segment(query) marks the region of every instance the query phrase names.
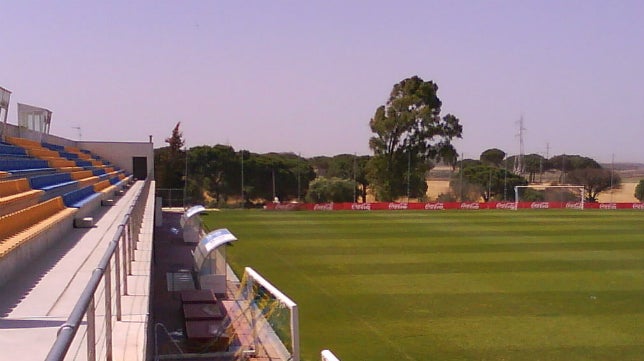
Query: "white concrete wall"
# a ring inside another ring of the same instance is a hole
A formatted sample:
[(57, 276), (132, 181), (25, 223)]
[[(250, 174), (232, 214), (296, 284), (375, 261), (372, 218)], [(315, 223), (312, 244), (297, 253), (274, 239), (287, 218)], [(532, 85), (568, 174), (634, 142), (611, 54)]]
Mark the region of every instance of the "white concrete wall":
[(147, 157), (147, 170), (154, 178), (154, 154), (153, 143), (145, 142), (97, 142), (83, 141), (78, 143), (78, 147), (82, 149), (86, 149), (108, 160), (116, 165), (120, 168), (133, 173), (133, 157)]
[(147, 157), (147, 172), (154, 177), (154, 145), (150, 142), (86, 141), (75, 141), (51, 135), (33, 131), (8, 123), (5, 134), (9, 136), (25, 138), (41, 142), (45, 142), (65, 146), (71, 146), (89, 150), (113, 163), (120, 168), (133, 173), (133, 157)]

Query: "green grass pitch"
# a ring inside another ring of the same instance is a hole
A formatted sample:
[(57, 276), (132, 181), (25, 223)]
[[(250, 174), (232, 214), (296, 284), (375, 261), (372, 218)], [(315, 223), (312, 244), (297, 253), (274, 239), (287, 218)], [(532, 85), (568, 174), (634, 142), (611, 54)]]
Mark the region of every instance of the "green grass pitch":
[(330, 349), (343, 361), (360, 360), (644, 360), (644, 211), (525, 210), (521, 211), (443, 211), (303, 212), (225, 211), (211, 213), (203, 218), (210, 229), (228, 228), (240, 239), (227, 249), (228, 261), (239, 275), (245, 265), (252, 267), (294, 300), (300, 309), (302, 359), (309, 361), (318, 360), (321, 349)]

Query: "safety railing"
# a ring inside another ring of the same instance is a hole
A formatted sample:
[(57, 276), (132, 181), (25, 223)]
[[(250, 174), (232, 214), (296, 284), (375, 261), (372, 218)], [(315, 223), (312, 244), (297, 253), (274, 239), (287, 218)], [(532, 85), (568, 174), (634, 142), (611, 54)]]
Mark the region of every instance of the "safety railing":
[[(86, 326), (86, 360), (93, 361), (97, 360), (97, 345), (106, 353), (98, 359), (112, 360), (112, 344), (113, 310), (115, 310), (117, 322), (122, 320), (121, 296), (128, 295), (128, 287), (127, 276), (132, 274), (132, 263), (135, 259), (135, 254), (150, 186), (150, 176), (139, 190), (119, 225), (108, 247), (98, 265), (93, 271), (91, 277), (65, 323), (58, 330), (57, 337), (46, 358), (47, 361), (63, 361), (75, 340), (77, 332), (82, 326)], [(104, 312), (104, 324), (97, 328), (96, 316), (97, 308)], [(104, 305), (96, 305), (95, 298), (104, 298)], [(97, 336), (104, 340), (104, 345), (98, 345)], [(103, 288), (99, 290), (100, 283), (103, 282)], [(103, 333), (97, 335), (97, 330)], [(114, 290), (111, 286), (114, 281)], [(86, 323), (82, 325), (85, 317)]]

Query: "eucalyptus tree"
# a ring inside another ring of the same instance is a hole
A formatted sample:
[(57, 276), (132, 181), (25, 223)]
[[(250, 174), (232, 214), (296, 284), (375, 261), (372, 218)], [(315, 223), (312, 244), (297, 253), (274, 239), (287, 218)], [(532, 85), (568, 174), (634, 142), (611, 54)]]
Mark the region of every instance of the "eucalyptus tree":
[(456, 116), (449, 114), (441, 116), (442, 101), (437, 97), (438, 86), (432, 81), (425, 81), (416, 75), (395, 84), (386, 103), (378, 107), (369, 124), (374, 135), (369, 139), (369, 145), (374, 154), (368, 165), (368, 177), (378, 199), (388, 201), (393, 200), (405, 194), (414, 197), (424, 196), (427, 189), (425, 175), (434, 163), (441, 160), (441, 154), (456, 154), (451, 139), (462, 137), (462, 126)]

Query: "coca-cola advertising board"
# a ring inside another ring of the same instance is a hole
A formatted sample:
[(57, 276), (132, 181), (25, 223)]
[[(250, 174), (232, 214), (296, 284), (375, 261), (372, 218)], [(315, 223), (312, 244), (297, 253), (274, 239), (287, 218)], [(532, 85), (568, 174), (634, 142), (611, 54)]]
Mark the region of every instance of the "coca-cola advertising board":
[[(582, 202), (576, 202), (465, 202), (379, 202), (357, 203), (346, 202), (338, 203), (324, 203), (315, 204), (307, 203), (270, 203), (265, 206), (267, 210), (290, 211), (302, 210), (317, 211), (335, 211), (342, 210), (365, 211), (388, 210), (424, 210), (428, 211), (445, 210), (482, 210), (491, 209), (504, 210), (527, 209), (582, 209)], [(644, 203), (583, 203), (583, 209), (590, 209), (613, 210), (627, 209), (644, 210)]]

